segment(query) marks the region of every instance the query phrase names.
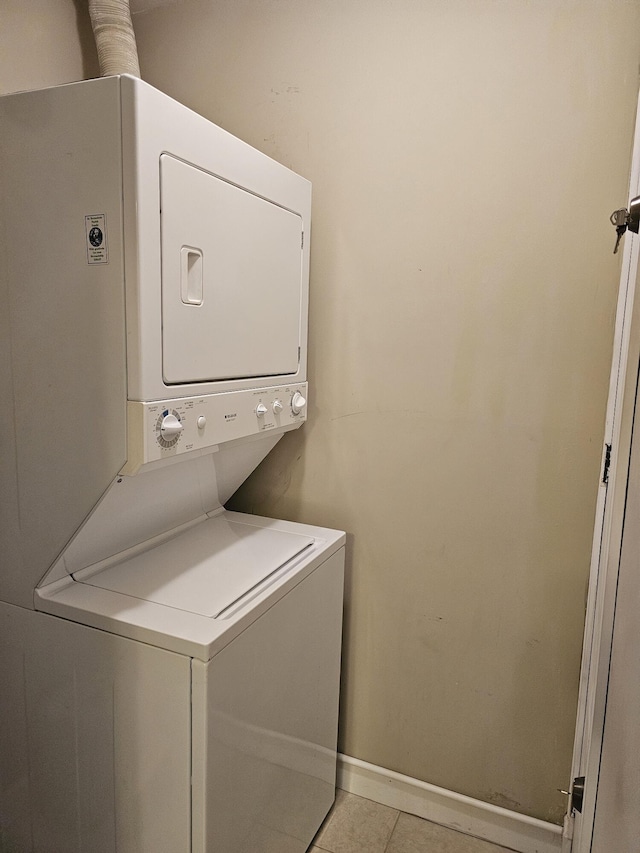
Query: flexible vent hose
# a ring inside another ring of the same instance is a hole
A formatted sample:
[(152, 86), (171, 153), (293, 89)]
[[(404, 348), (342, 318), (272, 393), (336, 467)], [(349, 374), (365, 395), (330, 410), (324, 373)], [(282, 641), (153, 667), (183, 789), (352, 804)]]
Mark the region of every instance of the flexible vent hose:
[(87, 0), (96, 45), (101, 77), (127, 73), (139, 77), (140, 73), (137, 49), (128, 0)]

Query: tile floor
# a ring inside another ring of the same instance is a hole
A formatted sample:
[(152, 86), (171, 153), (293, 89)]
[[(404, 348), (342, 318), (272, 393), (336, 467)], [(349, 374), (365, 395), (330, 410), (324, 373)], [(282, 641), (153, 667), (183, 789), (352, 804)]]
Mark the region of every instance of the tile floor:
[(438, 825), (411, 815), (343, 791), (338, 790), (335, 804), (317, 835), (307, 853), (507, 853), (507, 849)]

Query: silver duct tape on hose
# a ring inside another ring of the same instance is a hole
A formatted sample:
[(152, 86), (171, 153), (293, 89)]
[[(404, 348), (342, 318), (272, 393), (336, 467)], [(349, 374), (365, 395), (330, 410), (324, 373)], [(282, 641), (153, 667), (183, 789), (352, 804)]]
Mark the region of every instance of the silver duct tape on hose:
[(96, 45), (101, 76), (111, 76), (125, 73), (140, 77), (140, 73), (137, 49), (128, 0), (89, 0), (88, 5)]

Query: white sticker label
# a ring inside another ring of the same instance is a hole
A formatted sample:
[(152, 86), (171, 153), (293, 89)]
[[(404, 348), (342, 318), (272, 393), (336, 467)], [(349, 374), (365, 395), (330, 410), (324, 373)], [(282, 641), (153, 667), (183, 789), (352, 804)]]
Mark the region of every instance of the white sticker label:
[(104, 264), (108, 263), (108, 252), (107, 239), (106, 218), (106, 214), (85, 215), (85, 223), (87, 254), (87, 260), (88, 264)]

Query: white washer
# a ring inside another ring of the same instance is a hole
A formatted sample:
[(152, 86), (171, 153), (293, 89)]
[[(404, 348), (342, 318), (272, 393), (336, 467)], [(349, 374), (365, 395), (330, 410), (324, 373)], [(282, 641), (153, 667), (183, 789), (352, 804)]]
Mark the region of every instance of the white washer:
[(339, 531), (227, 512), (223, 505), (285, 432), (301, 427), (308, 409), (306, 374), (310, 201), (309, 183), (140, 81), (124, 75), (0, 98), (0, 157), (9, 164), (0, 209), (0, 250), (6, 269), (0, 289), (0, 394), (10, 408), (0, 469), (0, 643), (0, 849), (65, 853), (304, 853), (334, 799), (345, 534)]
[[(51, 585), (39, 593), (38, 608), (63, 620), (14, 608), (7, 638), (15, 636), (21, 613), (35, 621), (35, 630), (17, 632), (38, 640), (24, 652), (26, 717), (37, 730), (56, 728), (56, 736), (30, 746), (19, 762), (54, 768), (59, 781), (61, 765), (69, 768), (64, 786), (49, 779), (46, 810), (31, 814), (32, 829), (46, 846), (33, 849), (73, 850), (70, 839), (82, 838), (79, 850), (181, 851), (239, 853), (274, 850), (305, 851), (334, 799), (338, 701), (336, 675), (339, 670), (343, 575), (343, 535), (329, 530), (222, 511), (152, 548), (106, 566), (86, 569), (66, 585)], [(65, 698), (53, 721), (49, 716), (51, 690)], [(73, 775), (70, 766), (86, 771)]]

